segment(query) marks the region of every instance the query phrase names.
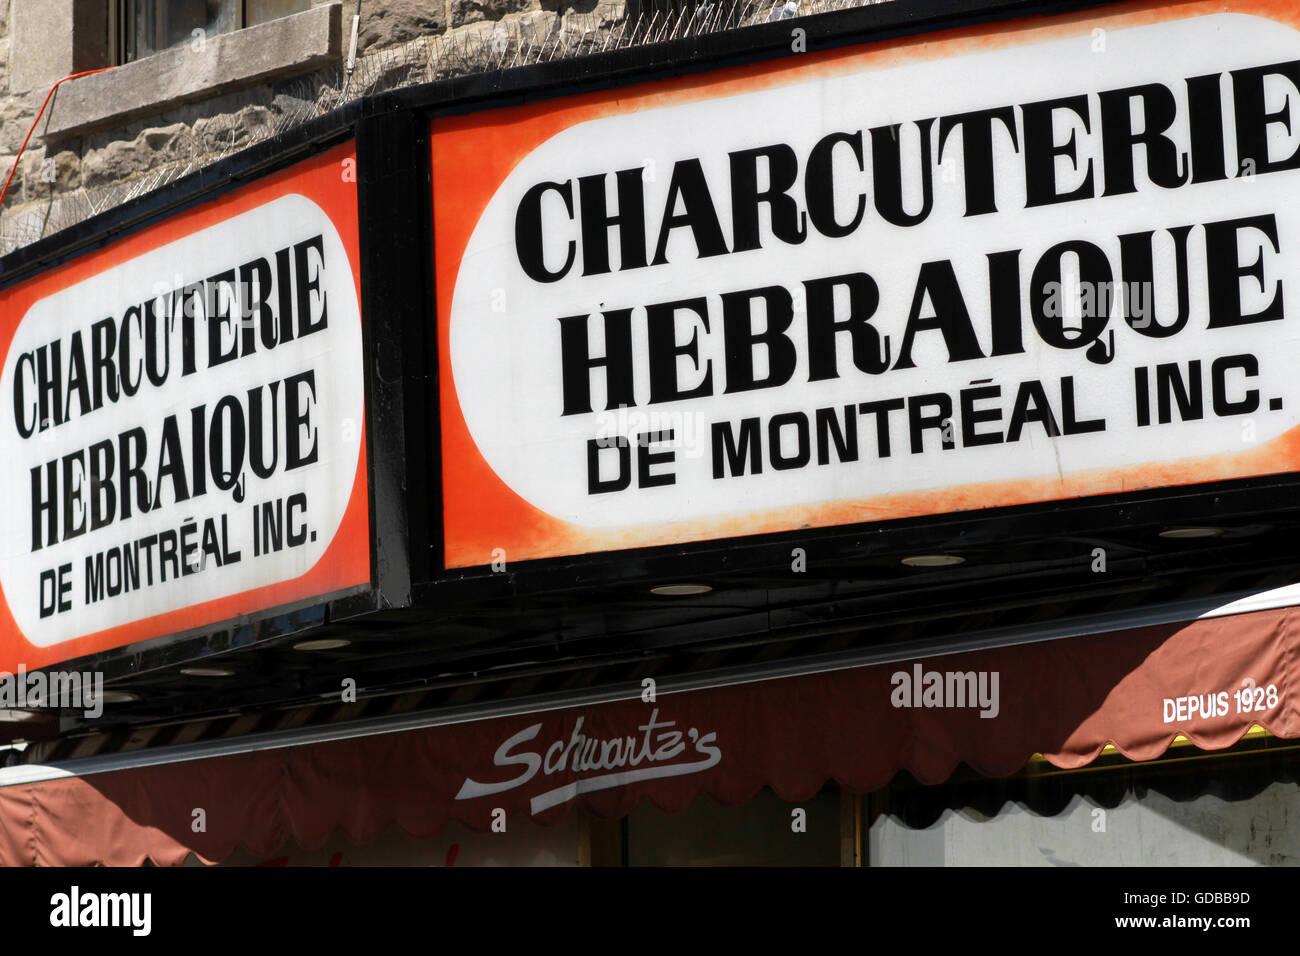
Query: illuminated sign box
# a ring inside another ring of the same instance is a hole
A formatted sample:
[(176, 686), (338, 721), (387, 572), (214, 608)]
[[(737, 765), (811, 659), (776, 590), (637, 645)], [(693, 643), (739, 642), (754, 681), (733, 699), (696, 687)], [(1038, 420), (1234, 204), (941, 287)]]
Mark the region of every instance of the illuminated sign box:
[(1243, 2), (1120, 7), (1091, 16), (1018, 21), (824, 52), (431, 120), (445, 566), (453, 568), (842, 525), (1297, 471), (1300, 343), (1288, 311), (1300, 273), (1290, 250), (1300, 237), (1300, 16), (1285, 3)]
[(0, 377), (0, 498), (6, 502), (0, 551), (0, 668), (39, 667), (360, 591), (372, 581), (355, 148), (346, 143), (0, 290), (0, 335), (5, 359)]

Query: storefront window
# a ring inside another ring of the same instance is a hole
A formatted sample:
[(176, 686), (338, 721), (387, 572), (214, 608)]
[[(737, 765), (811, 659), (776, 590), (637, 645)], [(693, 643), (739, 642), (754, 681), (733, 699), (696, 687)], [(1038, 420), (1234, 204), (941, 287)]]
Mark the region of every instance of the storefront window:
[(1148, 764), (1103, 766), (1085, 771), (1028, 773), (1003, 781), (966, 779), (935, 787), (923, 787), (903, 775), (887, 790), (872, 797), (867, 853), (871, 865), (924, 866), (1115, 866), (1300, 865), (1300, 831), (1287, 825), (1291, 815), (1300, 812), (1300, 785), (1292, 778), (1294, 749), (1279, 746), (1223, 756), (1172, 756)]
[[(829, 786), (811, 799), (793, 804), (784, 801), (765, 788), (741, 806), (724, 807), (705, 794), (697, 797), (688, 809), (678, 814), (666, 814), (644, 803), (626, 819), (626, 861), (628, 866), (840, 866), (840, 790)], [(801, 819), (795, 814), (798, 810), (805, 811)]]

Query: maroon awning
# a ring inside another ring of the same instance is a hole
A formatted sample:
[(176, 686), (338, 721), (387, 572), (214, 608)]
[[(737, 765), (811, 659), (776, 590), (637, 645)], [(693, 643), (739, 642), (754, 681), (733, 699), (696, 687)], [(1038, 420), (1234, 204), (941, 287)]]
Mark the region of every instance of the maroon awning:
[[(851, 792), (876, 791), (904, 768), (924, 783), (942, 783), (962, 761), (988, 777), (1015, 773), (1037, 752), (1059, 767), (1086, 766), (1110, 743), (1134, 761), (1157, 758), (1179, 734), (1206, 750), (1226, 749), (1257, 724), (1279, 738), (1300, 737), (1292, 673), (1300, 648), (1300, 609), (1291, 607), (1037, 643), (740, 684), (591, 706), (0, 786), (0, 862), (7, 864), (180, 864), (191, 851), (207, 861), (220, 861), (241, 845), (254, 855), (271, 855), (291, 840), (307, 850), (319, 847), (339, 827), (356, 843), (368, 843), (394, 823), (415, 839), (432, 837), (452, 820), (481, 831), (491, 828), (493, 810), (554, 825), (577, 804), (606, 819), (628, 814), (643, 798), (668, 813), (683, 810), (702, 791), (726, 805), (742, 804), (764, 785), (791, 802), (809, 798), (832, 779)], [(194, 833), (195, 809), (203, 809), (206, 830)]]

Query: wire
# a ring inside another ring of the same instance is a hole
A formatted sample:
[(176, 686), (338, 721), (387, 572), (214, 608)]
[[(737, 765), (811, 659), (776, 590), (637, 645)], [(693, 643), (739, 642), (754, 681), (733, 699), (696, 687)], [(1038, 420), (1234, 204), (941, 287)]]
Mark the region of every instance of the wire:
[(22, 156), (49, 102), (57, 88), (64, 82), (115, 68), (110, 66), (82, 72), (67, 76), (54, 83), (42, 104), (31, 125), (16, 156), (8, 176), (0, 193), (0, 209), (2, 209), (9, 188)]

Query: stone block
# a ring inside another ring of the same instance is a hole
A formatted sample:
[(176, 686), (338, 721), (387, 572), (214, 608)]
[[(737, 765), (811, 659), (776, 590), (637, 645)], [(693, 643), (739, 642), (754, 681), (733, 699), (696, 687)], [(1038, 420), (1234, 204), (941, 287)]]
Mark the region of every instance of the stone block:
[(126, 181), (135, 178), (156, 167), (190, 158), (194, 150), (195, 137), (189, 127), (181, 122), (167, 126), (143, 130), (133, 140), (112, 142), (102, 148), (87, 151), (81, 163), (81, 181), (87, 188)]
[(539, 0), (449, 0), (450, 20), (453, 27), (486, 20), (496, 21), (509, 14), (540, 8)]
[[(387, 46), (408, 41), (421, 36), (442, 33), (447, 28), (447, 18), (444, 4), (438, 0), (384, 0), (376, 2), (372, 2), (363, 6), (359, 32), (358, 51)], [(351, 16), (349, 11), (348, 28), (350, 32)]]

